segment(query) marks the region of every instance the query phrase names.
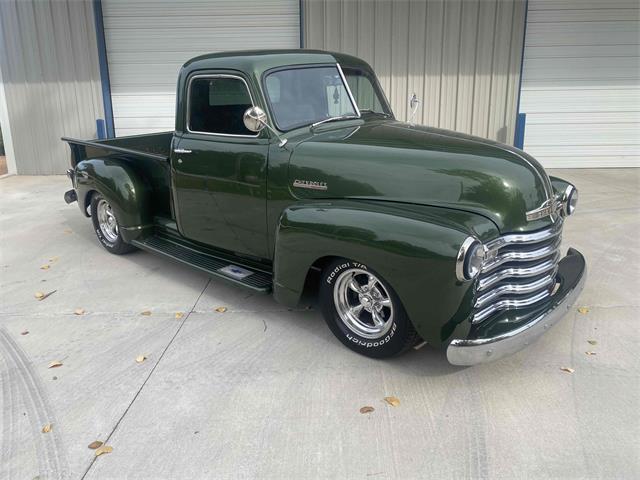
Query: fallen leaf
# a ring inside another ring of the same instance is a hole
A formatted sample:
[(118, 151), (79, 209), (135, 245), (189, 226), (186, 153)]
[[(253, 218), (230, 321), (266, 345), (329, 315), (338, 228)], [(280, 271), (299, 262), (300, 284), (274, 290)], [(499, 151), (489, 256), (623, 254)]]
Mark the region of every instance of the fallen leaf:
[(67, 234), (70, 234), (74, 232), (70, 229), (65, 229), (63, 232)]
[(57, 291), (58, 290), (53, 290), (53, 291), (46, 293), (40, 292), (36, 292), (34, 296), (39, 301), (41, 301), (45, 299)]
[(93, 450), (97, 449), (103, 445), (103, 442), (97, 440), (92, 442), (88, 445), (88, 448)]
[(559, 369), (570, 374), (574, 373), (575, 369), (568, 367), (562, 367)]
[(359, 410), (361, 414), (365, 414), (373, 412), (375, 410), (374, 407), (370, 406), (364, 406)]
[(42, 429), (42, 433), (49, 433), (52, 429), (52, 424), (49, 423), (49, 424), (44, 425)]
[(147, 357), (143, 355), (138, 355), (140, 356), (137, 356), (135, 360), (136, 360), (137, 363), (141, 363), (145, 361), (147, 358)]
[(74, 310), (74, 314), (77, 315), (83, 315), (85, 312), (86, 311), (82, 308), (78, 308)]
[(586, 351), (585, 354), (589, 356), (597, 355), (597, 352), (591, 351)]
[(596, 345), (597, 343), (597, 341), (595, 340), (588, 340), (587, 342), (591, 345)]
[(175, 319), (179, 319), (183, 318), (184, 315), (183, 312), (176, 312), (175, 315)]
[(57, 262), (59, 258), (58, 256), (55, 256), (49, 259), (50, 264), (51, 263)]
[(48, 368), (55, 368), (59, 367), (63, 365), (63, 363), (59, 361), (53, 361), (49, 364)]
[(584, 306), (582, 307), (580, 307), (576, 310), (581, 314), (587, 314), (589, 312), (589, 308)]
[(415, 345), (414, 345), (413, 349), (416, 350), (418, 350), (424, 347), (427, 343), (426, 341), (423, 341), (419, 343)]
[(139, 314), (145, 316), (150, 316), (152, 312), (150, 310), (146, 310), (142, 312)]
[(110, 453), (113, 451), (113, 447), (105, 445), (103, 445), (101, 446), (95, 450), (95, 455), (96, 457), (101, 455)]
[(29, 331), (27, 330), (24, 331), (23, 332), (22, 330), (21, 335), (25, 335), (29, 334)]
[(400, 405), (400, 401), (397, 397), (391, 396), (387, 397), (384, 397), (384, 401), (388, 403), (390, 405), (395, 407)]
[(43, 265), (39, 268), (42, 270), (47, 270), (51, 267), (50, 266), (49, 264), (44, 264), (46, 265)]
[(225, 307), (219, 307), (214, 310), (219, 313), (223, 313), (227, 311), (227, 308)]

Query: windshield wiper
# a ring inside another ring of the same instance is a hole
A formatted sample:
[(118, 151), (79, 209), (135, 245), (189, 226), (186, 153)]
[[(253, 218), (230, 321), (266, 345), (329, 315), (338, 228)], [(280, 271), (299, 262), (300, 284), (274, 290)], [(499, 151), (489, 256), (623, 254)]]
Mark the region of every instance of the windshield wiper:
[(356, 115), (341, 115), (343, 116), (338, 116), (332, 117), (313, 123), (310, 128), (314, 129), (313, 128), (319, 125), (330, 122), (342, 120), (359, 119), (360, 117)]
[(392, 115), (388, 114), (389, 113), (375, 111), (371, 109), (360, 109), (360, 112), (373, 113), (371, 114), (381, 115), (385, 117), (386, 118), (390, 117)]

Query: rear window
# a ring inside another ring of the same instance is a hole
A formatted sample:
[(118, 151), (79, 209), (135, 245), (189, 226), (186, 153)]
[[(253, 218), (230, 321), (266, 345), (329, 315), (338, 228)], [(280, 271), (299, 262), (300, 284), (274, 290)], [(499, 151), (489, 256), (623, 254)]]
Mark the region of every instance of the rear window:
[(255, 136), (255, 133), (250, 131), (244, 126), (243, 117), (244, 112), (253, 105), (246, 85), (242, 79), (234, 77), (213, 76), (194, 78), (191, 82), (189, 92), (189, 112), (188, 127), (189, 131), (215, 134)]

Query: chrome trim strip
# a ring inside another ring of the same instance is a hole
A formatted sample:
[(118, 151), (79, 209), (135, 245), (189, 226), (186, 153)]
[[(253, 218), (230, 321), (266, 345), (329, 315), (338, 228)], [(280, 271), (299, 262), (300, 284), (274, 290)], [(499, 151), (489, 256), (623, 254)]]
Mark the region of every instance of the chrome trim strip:
[(490, 250), (494, 250), (510, 244), (526, 244), (542, 242), (542, 241), (547, 240), (561, 234), (562, 230), (561, 227), (563, 222), (557, 222), (552, 227), (534, 232), (530, 233), (522, 233), (508, 234), (498, 238), (488, 243), (486, 247)]
[(513, 261), (533, 261), (542, 259), (555, 253), (558, 249), (562, 238), (559, 235), (554, 242), (541, 248), (534, 250), (512, 251), (508, 251), (498, 255), (494, 260), (489, 263), (484, 265), (482, 269), (482, 273), (490, 272), (505, 263)]
[(553, 273), (528, 283), (510, 283), (504, 284), (478, 297), (474, 306), (476, 308), (481, 308), (493, 300), (502, 296), (509, 294), (522, 294), (534, 292), (555, 283), (555, 270)]
[(487, 289), (496, 283), (506, 278), (512, 277), (519, 278), (525, 278), (534, 276), (545, 273), (550, 270), (555, 270), (560, 256), (560, 252), (556, 252), (553, 258), (531, 267), (513, 267), (500, 270), (485, 278), (481, 278), (478, 283), (477, 291), (481, 292)]
[(533, 320), (509, 332), (494, 337), (471, 340), (465, 339), (454, 339), (447, 348), (447, 359), (452, 365), (467, 366), (488, 362), (499, 359), (517, 352), (534, 342), (551, 327), (564, 317), (574, 304), (582, 291), (587, 277), (587, 270), (585, 265), (583, 274), (575, 286), (569, 291), (563, 299)]
[(477, 323), (482, 321), (495, 312), (516, 309), (530, 306), (551, 295), (551, 289), (546, 289), (530, 297), (514, 299), (507, 299), (501, 300), (478, 312), (474, 313), (472, 320), (472, 323)]
[(260, 131), (254, 135), (236, 134), (229, 134), (209, 132), (196, 131), (190, 130), (191, 97), (190, 95), (192, 84), (195, 79), (210, 78), (233, 78), (242, 81), (246, 88), (250, 98), (252, 107), (256, 106), (250, 89), (246, 81), (241, 76), (228, 74), (199, 74), (190, 77), (187, 89), (187, 103), (185, 124), (187, 133), (192, 133), (213, 136), (239, 138), (256, 138), (260, 135)]
[(357, 118), (361, 118), (361, 113), (349, 86), (345, 76), (339, 63), (336, 63), (336, 65), (346, 90), (352, 104), (357, 114)]

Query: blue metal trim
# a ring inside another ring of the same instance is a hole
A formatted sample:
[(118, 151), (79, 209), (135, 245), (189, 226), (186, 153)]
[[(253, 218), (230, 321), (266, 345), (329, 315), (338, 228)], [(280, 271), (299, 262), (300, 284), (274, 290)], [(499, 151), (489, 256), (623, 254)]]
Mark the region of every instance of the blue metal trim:
[(100, 75), (101, 79), (103, 103), (105, 116), (106, 130), (107, 137), (111, 138), (115, 137), (115, 133), (111, 92), (109, 72), (105, 37), (104, 32), (103, 13), (101, 0), (93, 0), (94, 15), (96, 34)]
[(304, 0), (299, 0), (299, 39), (300, 49), (304, 48)]
[(516, 122), (514, 140), (514, 145), (516, 148), (523, 149), (524, 143), (524, 139), (526, 119), (526, 113), (518, 113)]
[[(520, 108), (522, 88), (522, 81), (524, 65), (524, 58), (526, 38), (527, 25), (528, 11), (529, 0), (525, 0), (525, 13), (524, 20), (523, 37), (521, 57), (521, 62), (519, 82), (518, 89), (518, 95), (516, 111), (516, 130), (514, 133), (514, 146), (521, 149), (523, 148), (524, 136), (524, 126), (526, 118), (520, 119)], [(518, 127), (521, 120), (522, 122), (521, 129), (522, 127), (521, 138), (522, 144), (519, 145), (515, 142), (518, 137)]]
[(96, 127), (97, 135), (98, 139), (102, 140), (107, 138), (106, 131), (106, 124), (104, 119), (96, 119)]

